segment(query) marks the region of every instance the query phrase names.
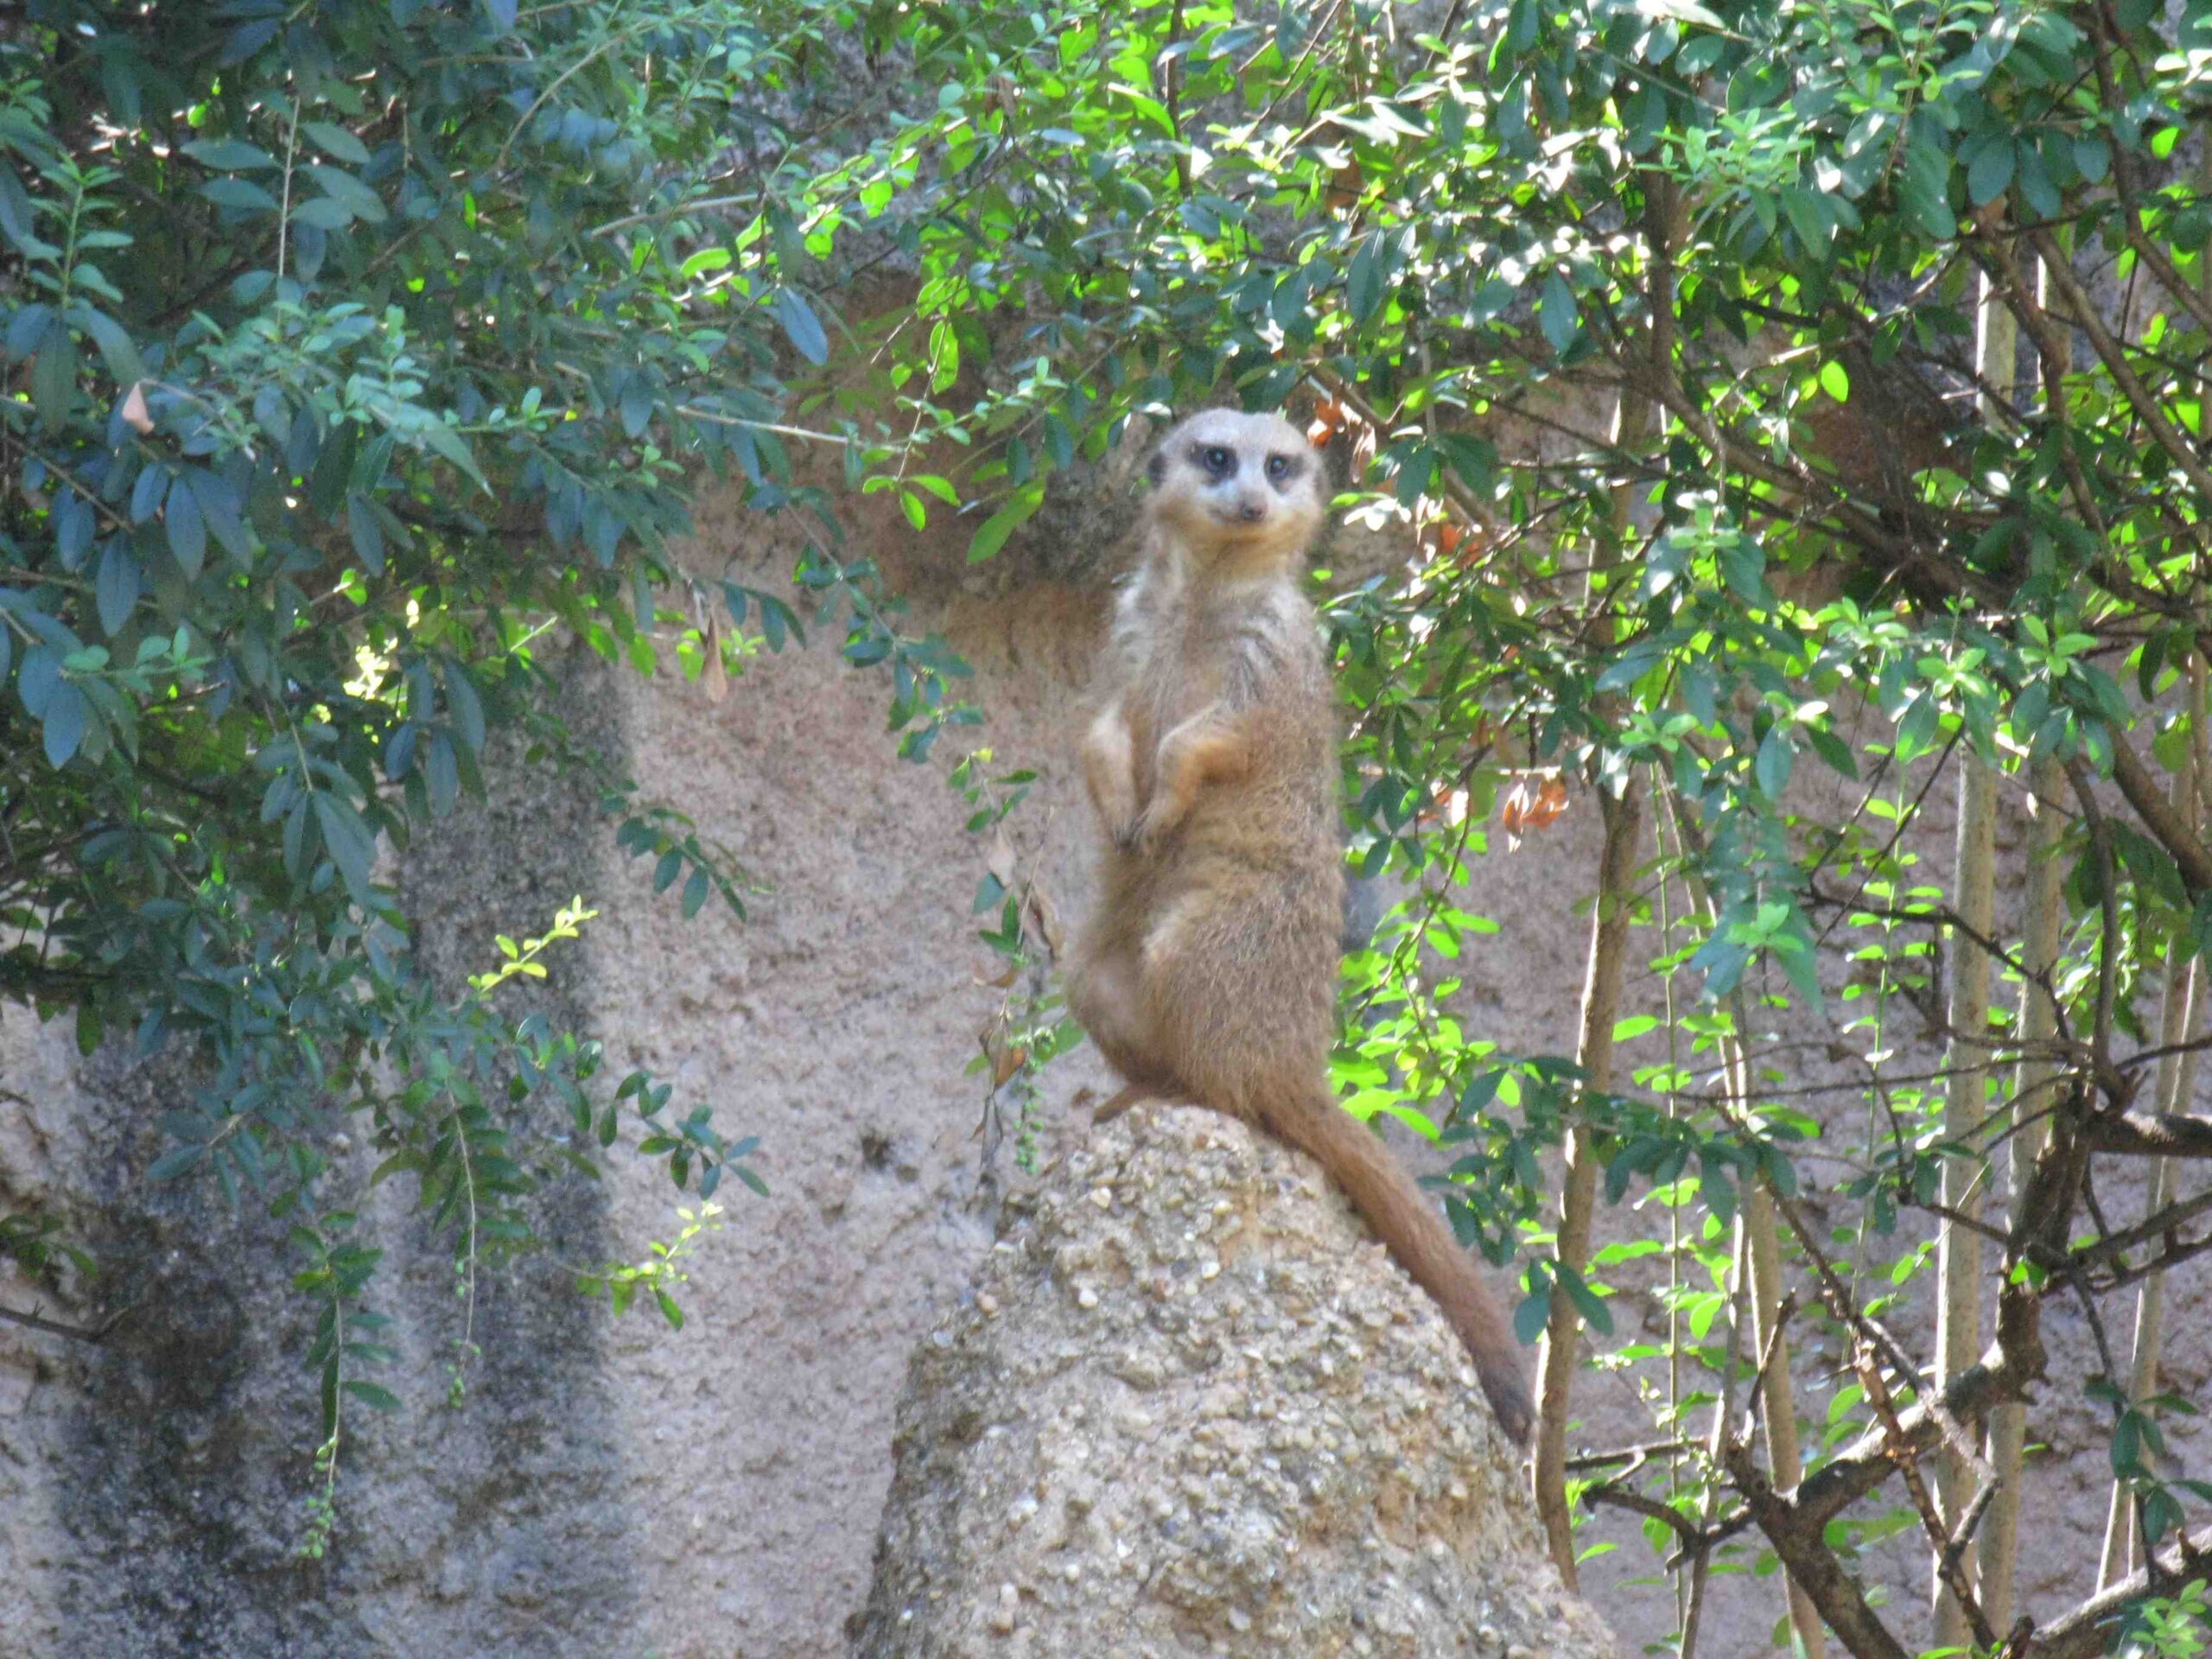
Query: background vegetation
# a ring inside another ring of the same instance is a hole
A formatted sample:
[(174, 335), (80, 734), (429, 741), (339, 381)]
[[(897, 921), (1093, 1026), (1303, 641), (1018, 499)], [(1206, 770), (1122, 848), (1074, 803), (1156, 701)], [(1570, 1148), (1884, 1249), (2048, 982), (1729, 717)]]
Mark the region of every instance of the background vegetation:
[[(2206, 1247), (2193, 1077), (2212, 887), (2205, 737), (2208, 282), (2204, 9), (2127, 0), (1464, 4), (802, 4), (484, 0), (30, 0), (0, 17), (0, 329), (10, 378), (0, 414), (0, 992), (101, 1041), (188, 1046), (203, 1068), (149, 1178), (207, 1179), (289, 1217), (301, 1290), (321, 1301), (328, 1494), (350, 1401), (382, 1407), (372, 1250), (351, 1236), (363, 1182), (406, 1181), (468, 1274), (535, 1239), (525, 1194), (593, 1167), (625, 1137), (703, 1201), (749, 1151), (650, 1077), (602, 1077), (597, 1044), (499, 1006), (590, 913), (522, 918), (465, 997), (442, 1000), (415, 969), (381, 860), (498, 766), (555, 767), (687, 910), (742, 906), (743, 874), (673, 804), (646, 801), (562, 722), (560, 645), (717, 683), (812, 620), (888, 683), (893, 730), (914, 759), (970, 720), (943, 648), (905, 635), (873, 567), (843, 552), (832, 489), (893, 491), (910, 520), (963, 512), (986, 560), (1129, 420), (1218, 398), (1297, 408), (1351, 455), (1349, 510), (1403, 548), (1406, 568), (1327, 594), (1344, 697), (1356, 861), (1414, 893), (1348, 970), (1347, 1105), (1407, 1120), (1456, 1149), (1452, 1209), (1469, 1243), (1527, 1273), (1523, 1332), (1545, 1347), (1536, 1495), (1569, 1581), (1586, 1505), (1633, 1510), (1678, 1592), (1667, 1651), (1692, 1652), (1711, 1572), (1777, 1563), (1778, 1637), (1811, 1653), (2195, 1651), (2190, 1521), (2212, 1492), (2160, 1455), (2162, 1280)], [(1510, 1056), (1450, 1012), (1462, 951), (1508, 950), (1457, 897), (1492, 821), (1535, 834), (1580, 791), (1605, 820), (1577, 1052)], [(2088, 1393), (2108, 1417), (2115, 1519), (2096, 1600), (2019, 1608), (2010, 1582), (2028, 1389)], [(753, 590), (677, 556), (687, 493), (713, 476), (813, 535), (791, 593)], [(1638, 1377), (1654, 1416), (1648, 1446), (1569, 1459), (1577, 1375), (1592, 1355)], [(1930, 1610), (1870, 1601), (1853, 1564), (1898, 1523), (1926, 1535)], [(1019, 1097), (1070, 1035), (1046, 995), (992, 1081)], [(997, 947), (1039, 968), (1049, 948), (1002, 867), (985, 888)], [(2099, 1357), (2084, 1375), (2050, 1375), (2040, 1319), (2058, 1301), (2088, 1319)], [(40, 1272), (69, 1265), (57, 1217), (0, 1217), (0, 1245)], [(1022, 781), (954, 757), (982, 829), (1019, 804)], [(1664, 1300), (1664, 1341), (1612, 1331), (1612, 1280)], [(1957, 823), (1955, 868), (1918, 866), (1913, 827), (1933, 798)], [(608, 1270), (595, 1283), (680, 1318), (663, 1269)], [(1599, 1196), (1643, 1206), (1635, 1245), (1592, 1248)], [(1662, 1006), (1624, 1007), (1632, 957), (1658, 969)], [(2000, 873), (1993, 826), (2018, 810), (2033, 828)], [(1818, 1397), (1796, 1396), (1790, 1352), (1827, 1357)], [(1948, 1046), (1932, 1071), (1897, 1058), (1917, 1029)], [(374, 1144), (372, 1169), (332, 1160), (341, 1126)], [(1836, 1033), (1833, 1065), (1783, 1033)]]

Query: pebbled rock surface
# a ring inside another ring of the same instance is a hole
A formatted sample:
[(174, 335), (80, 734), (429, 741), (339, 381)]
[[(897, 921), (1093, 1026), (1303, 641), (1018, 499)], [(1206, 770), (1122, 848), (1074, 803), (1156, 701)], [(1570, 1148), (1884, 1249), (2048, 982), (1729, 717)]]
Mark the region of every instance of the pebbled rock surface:
[(1308, 1158), (1196, 1107), (1147, 1105), (1103, 1128), (1007, 1207), (1007, 1223), (971, 1293), (918, 1351), (898, 1412), (893, 1478), (869, 1602), (853, 1626), (855, 1659), (1035, 1659), (1111, 1651), (1120, 1659), (1235, 1656), (1607, 1659), (1618, 1649), (1595, 1613), (1564, 1591), (1544, 1554), (1514, 1452), (1498, 1433), (1454, 1336)]

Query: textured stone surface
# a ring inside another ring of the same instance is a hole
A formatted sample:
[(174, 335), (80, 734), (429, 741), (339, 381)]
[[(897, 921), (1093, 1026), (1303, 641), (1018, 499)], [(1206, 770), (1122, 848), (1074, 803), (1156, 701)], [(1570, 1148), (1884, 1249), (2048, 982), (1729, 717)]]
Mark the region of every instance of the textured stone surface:
[(897, 1416), (896, 1464), (872, 1592), (855, 1638), (855, 1659), (1042, 1659), (1111, 1651), (1120, 1659), (1278, 1655), (1609, 1659), (1613, 1642), (1593, 1612), (1563, 1592), (1544, 1554), (1512, 1450), (1499, 1436), (1456, 1338), (1309, 1159), (1197, 1107), (1144, 1106), (1103, 1128), (1007, 1208), (1008, 1224), (957, 1311), (918, 1350)]
[[(431, 1243), (394, 1182), (364, 1206), (364, 1233), (387, 1254), (372, 1306), (395, 1319), (385, 1338), (401, 1356), (384, 1378), (408, 1399), (402, 1414), (357, 1412), (340, 1472), (338, 1547), (320, 1564), (296, 1557), (321, 1423), (314, 1376), (302, 1365), (317, 1310), (291, 1288), (284, 1226), (251, 1198), (232, 1211), (213, 1181), (147, 1186), (160, 1114), (186, 1102), (198, 1078), (175, 1053), (134, 1063), (122, 1044), (79, 1061), (66, 1021), (42, 1027), (12, 1007), (0, 1021), (0, 1200), (35, 1192), (101, 1261), (97, 1280), (64, 1284), (60, 1302), (0, 1263), (0, 1299), (83, 1324), (116, 1320), (98, 1346), (0, 1325), (0, 1650), (45, 1659), (278, 1659), (512, 1652), (561, 1659), (640, 1653), (634, 1549), (642, 1518), (625, 1503), (623, 1438), (646, 1431), (622, 1414), (602, 1311), (575, 1294), (569, 1273), (543, 1256), (481, 1276), (474, 1336), (483, 1352), (458, 1409), (438, 1403), (457, 1322), (450, 1253)], [(499, 795), (418, 842), (400, 883), (428, 967), (448, 989), (486, 960), (493, 932), (539, 927), (571, 893), (597, 888), (605, 830), (597, 813), (528, 769), (512, 768)], [(581, 1184), (550, 1196), (540, 1223), (572, 1261), (608, 1255), (601, 1192)], [(526, 994), (557, 1018), (592, 1020), (589, 941), (553, 957), (548, 988)], [(588, 674), (575, 699), (588, 737), (609, 741), (611, 709)]]

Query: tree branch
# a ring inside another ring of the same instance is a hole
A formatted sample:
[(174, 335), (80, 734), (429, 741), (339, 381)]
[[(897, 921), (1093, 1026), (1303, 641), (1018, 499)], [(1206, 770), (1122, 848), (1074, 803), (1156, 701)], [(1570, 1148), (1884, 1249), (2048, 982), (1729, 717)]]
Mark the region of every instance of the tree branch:
[(2113, 778), (2119, 789), (2142, 822), (2172, 858), (2193, 896), (2212, 890), (2212, 853), (2191, 830), (2120, 733), (2110, 733), (2113, 758)]
[(79, 1326), (48, 1319), (35, 1313), (22, 1311), (0, 1304), (0, 1320), (50, 1334), (92, 1344), (102, 1342), (128, 1309), (117, 1313), (93, 1327)]
[(2154, 1570), (2161, 1581), (2184, 1571), (2196, 1558), (2212, 1549), (2212, 1527), (2177, 1539), (2174, 1546), (2142, 1568), (2087, 1600), (2049, 1624), (2034, 1630), (2025, 1643), (2015, 1649), (2024, 1659), (2096, 1659), (2105, 1652), (2107, 1624), (2123, 1611), (2127, 1605), (2152, 1592)]
[(2212, 1158), (2212, 1120), (2179, 1113), (2145, 1111), (2091, 1117), (2082, 1127), (2082, 1140), (2093, 1151), (2121, 1154), (2185, 1158)]
[(1748, 1446), (1738, 1444), (1724, 1451), (1724, 1462), (1757, 1522), (1791, 1577), (1856, 1659), (1910, 1659), (1906, 1650), (1888, 1630), (1858, 1586), (1842, 1568), (1822, 1539), (1822, 1522), (1812, 1516), (1802, 1502), (1795, 1503), (1772, 1490), (1757, 1467)]

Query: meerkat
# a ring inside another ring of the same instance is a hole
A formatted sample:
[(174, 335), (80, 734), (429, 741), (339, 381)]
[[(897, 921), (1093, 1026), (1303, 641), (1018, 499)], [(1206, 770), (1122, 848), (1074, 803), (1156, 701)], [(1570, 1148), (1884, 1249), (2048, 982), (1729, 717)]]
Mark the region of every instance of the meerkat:
[(1077, 937), (1066, 984), (1070, 1009), (1128, 1085), (1099, 1111), (1103, 1118), (1147, 1095), (1186, 1098), (1256, 1125), (1318, 1159), (1409, 1274), (1436, 1300), (1465, 1345), (1502, 1427), (1522, 1443), (1535, 1414), (1514, 1337), (1499, 1305), (1436, 1208), (1373, 1134), (1339, 1109), (1327, 1082), (1344, 904), (1334, 696), (1313, 612), (1301, 592), (1302, 558), (1325, 515), (1320, 458), (1285, 419), (1215, 409), (1174, 427), (1152, 458), (1141, 572), (1122, 597), (1099, 669), (1096, 712), (1081, 745), (1082, 769), (1103, 832), (1102, 893)]

